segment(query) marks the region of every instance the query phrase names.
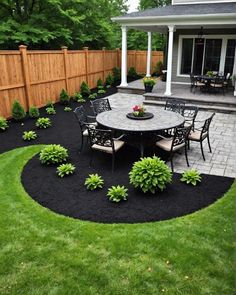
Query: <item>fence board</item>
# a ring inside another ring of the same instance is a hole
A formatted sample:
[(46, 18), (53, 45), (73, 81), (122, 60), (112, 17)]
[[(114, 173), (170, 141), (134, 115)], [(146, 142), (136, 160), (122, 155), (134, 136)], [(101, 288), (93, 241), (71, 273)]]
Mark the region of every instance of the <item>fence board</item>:
[[(60, 50), (49, 51), (28, 50), (23, 46), (20, 51), (6, 50), (0, 51), (0, 67), (1, 71), (0, 80), (0, 115), (9, 118), (11, 115), (11, 107), (14, 100), (17, 98), (27, 111), (29, 106), (34, 105), (38, 107), (43, 107), (50, 99), (54, 102), (58, 101), (61, 89), (65, 88), (71, 96), (75, 91), (80, 91), (80, 86), (83, 81), (87, 81), (91, 88), (96, 87), (99, 77), (104, 80), (114, 67), (121, 65), (121, 53), (119, 49), (113, 50), (107, 50), (104, 48), (101, 50), (88, 50), (88, 47), (83, 50), (68, 50), (64, 47)], [(138, 73), (143, 74), (146, 72), (146, 51), (130, 51), (128, 53), (128, 70), (131, 66), (135, 67)], [(152, 71), (157, 61), (163, 61), (163, 53), (158, 51), (152, 51)]]

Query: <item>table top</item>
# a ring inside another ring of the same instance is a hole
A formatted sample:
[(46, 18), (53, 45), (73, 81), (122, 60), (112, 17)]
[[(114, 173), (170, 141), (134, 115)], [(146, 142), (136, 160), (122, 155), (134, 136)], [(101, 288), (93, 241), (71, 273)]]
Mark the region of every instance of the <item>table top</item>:
[(150, 112), (154, 114), (154, 118), (143, 120), (135, 120), (127, 118), (126, 114), (133, 111), (129, 109), (114, 109), (110, 111), (103, 112), (97, 115), (96, 119), (98, 123), (108, 128), (113, 129), (131, 132), (146, 132), (157, 131), (161, 130), (168, 129), (179, 126), (184, 123), (184, 117), (177, 113), (171, 111), (163, 110), (158, 109), (154, 107), (146, 107), (146, 112)]

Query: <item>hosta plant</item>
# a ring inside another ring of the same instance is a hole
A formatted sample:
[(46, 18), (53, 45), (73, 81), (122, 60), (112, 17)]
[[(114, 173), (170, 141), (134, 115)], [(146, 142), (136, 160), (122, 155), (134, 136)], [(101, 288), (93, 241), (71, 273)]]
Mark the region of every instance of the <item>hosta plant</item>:
[(68, 157), (68, 150), (60, 145), (55, 144), (51, 144), (42, 149), (40, 153), (40, 162), (43, 164), (48, 164), (46, 165), (53, 164), (58, 164), (62, 163), (66, 161)]
[(78, 102), (81, 103), (85, 102), (85, 100), (80, 92), (75, 92), (73, 95), (73, 99)]
[(64, 110), (65, 112), (69, 112), (73, 110), (69, 107), (65, 107)]
[(44, 129), (49, 128), (52, 124), (51, 125), (51, 120), (49, 118), (41, 117), (42, 118), (38, 118), (36, 122), (36, 127), (41, 128), (39, 129)]
[(201, 182), (201, 178), (200, 174), (197, 170), (193, 169), (191, 170), (186, 170), (182, 175), (181, 179), (180, 179), (181, 181), (186, 183), (187, 184), (192, 184), (192, 185), (196, 186), (198, 182)]
[(103, 187), (104, 181), (101, 176), (100, 176), (97, 174), (90, 174), (88, 178), (86, 178), (85, 183), (85, 187), (86, 185), (87, 189), (92, 191), (93, 190), (98, 189)]
[(55, 111), (54, 107), (47, 107), (46, 109), (46, 113), (50, 115), (52, 115), (56, 114), (56, 109)]
[(60, 94), (60, 98), (59, 99), (61, 104), (68, 104), (70, 100), (70, 97), (65, 89), (62, 89)]
[(118, 185), (116, 186), (112, 186), (112, 187), (108, 189), (108, 191), (107, 195), (110, 201), (118, 203), (119, 202), (123, 200), (127, 200), (128, 194), (128, 189), (123, 186)]
[(97, 98), (97, 93), (93, 93), (91, 94), (90, 94), (88, 98), (91, 100), (93, 100)]
[(2, 117), (0, 117), (0, 129), (1, 131), (5, 131), (9, 126), (8, 127), (8, 123), (6, 119)]
[(98, 92), (98, 94), (105, 94), (106, 92), (107, 91), (103, 89), (99, 89)]
[(23, 140), (28, 141), (29, 141), (33, 140), (37, 138), (37, 135), (35, 131), (24, 131), (23, 136), (22, 135)]
[(61, 165), (57, 167), (57, 173), (59, 177), (62, 177), (72, 175), (75, 171), (76, 167), (72, 164), (71, 163), (67, 163), (65, 164), (61, 164)]
[(12, 116), (16, 121), (20, 121), (24, 119), (26, 115), (26, 113), (24, 109), (21, 105), (19, 101), (17, 100), (15, 100), (12, 106)]
[(162, 192), (166, 187), (166, 185), (172, 181), (172, 173), (167, 165), (159, 157), (153, 156), (155, 157), (149, 157), (143, 158), (139, 161), (135, 162), (129, 174), (130, 182), (135, 188), (140, 188), (144, 193), (148, 192), (155, 193), (159, 188)]
[(29, 110), (29, 117), (32, 118), (38, 118), (40, 115), (38, 108), (34, 106), (31, 106)]

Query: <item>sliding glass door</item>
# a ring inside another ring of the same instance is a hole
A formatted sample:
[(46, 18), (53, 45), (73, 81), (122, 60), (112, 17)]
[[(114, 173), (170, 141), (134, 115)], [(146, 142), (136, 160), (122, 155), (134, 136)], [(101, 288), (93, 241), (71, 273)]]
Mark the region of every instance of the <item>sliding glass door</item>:
[(221, 48), (222, 46), (222, 39), (207, 39), (205, 43), (205, 56), (203, 73), (205, 74), (208, 71), (214, 71), (218, 72), (220, 69)]

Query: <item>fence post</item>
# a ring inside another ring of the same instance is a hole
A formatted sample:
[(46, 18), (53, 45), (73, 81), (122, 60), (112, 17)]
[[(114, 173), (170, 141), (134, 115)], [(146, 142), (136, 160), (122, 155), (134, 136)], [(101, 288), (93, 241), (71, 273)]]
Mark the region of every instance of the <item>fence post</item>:
[(63, 53), (64, 67), (65, 81), (66, 87), (66, 91), (69, 92), (69, 88), (68, 73), (68, 58), (67, 60), (68, 48), (66, 46), (62, 46), (61, 48)]
[(106, 68), (105, 65), (105, 61), (106, 47), (102, 47), (103, 57), (103, 82), (105, 82), (105, 72)]
[(24, 80), (26, 96), (26, 107), (28, 111), (31, 105), (31, 90), (30, 77), (28, 64), (27, 53), (27, 46), (23, 45), (20, 45), (19, 48), (21, 54), (21, 58), (23, 71)]
[(88, 79), (89, 75), (88, 70), (88, 49), (90, 48), (86, 47), (83, 47), (83, 49), (85, 53), (85, 62), (86, 76), (86, 82), (88, 85)]
[(116, 65), (119, 69), (120, 67), (120, 48), (116, 48), (117, 56)]

